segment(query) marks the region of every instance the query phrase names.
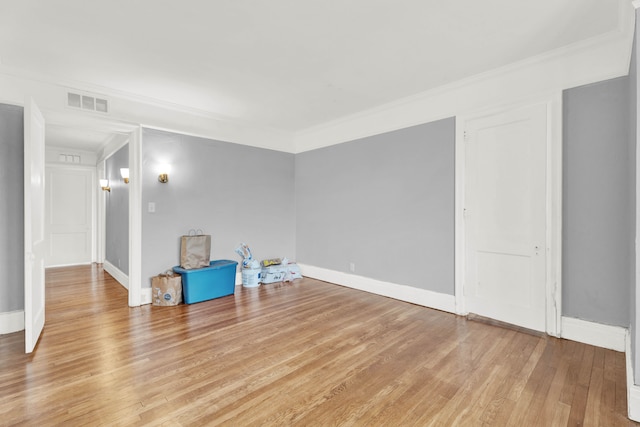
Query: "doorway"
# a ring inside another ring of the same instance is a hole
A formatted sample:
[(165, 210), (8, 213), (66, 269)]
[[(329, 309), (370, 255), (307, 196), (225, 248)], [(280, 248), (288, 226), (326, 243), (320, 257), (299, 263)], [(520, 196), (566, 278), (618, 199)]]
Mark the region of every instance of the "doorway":
[[(139, 190), (132, 194), (124, 190), (130, 187), (139, 188), (138, 169), (132, 170), (132, 182), (137, 183), (131, 186), (123, 182), (119, 168), (110, 173), (112, 192), (103, 190), (98, 181), (106, 177), (105, 160), (113, 155), (131, 140), (138, 142), (138, 125), (108, 120), (75, 112), (67, 114), (54, 114), (55, 121), (47, 124), (46, 133), (47, 163), (48, 179), (46, 184), (51, 186), (51, 192), (44, 214), (50, 219), (53, 238), (48, 241), (53, 257), (47, 266), (77, 265), (95, 262), (104, 264), (106, 259), (105, 244), (107, 238), (105, 234), (105, 200), (108, 194), (118, 193), (117, 197), (127, 206), (131, 197), (140, 197)], [(136, 241), (137, 235), (130, 239), (126, 236), (119, 244), (125, 249), (114, 264), (126, 272), (130, 256), (131, 240)], [(122, 218), (118, 218), (118, 225), (128, 229), (130, 211), (127, 207)], [(115, 274), (116, 279), (127, 288), (130, 274)], [(133, 289), (134, 302), (139, 301), (140, 289)], [(62, 260), (56, 259), (61, 256), (60, 251), (67, 257)], [(61, 225), (65, 227), (62, 232), (55, 228)]]

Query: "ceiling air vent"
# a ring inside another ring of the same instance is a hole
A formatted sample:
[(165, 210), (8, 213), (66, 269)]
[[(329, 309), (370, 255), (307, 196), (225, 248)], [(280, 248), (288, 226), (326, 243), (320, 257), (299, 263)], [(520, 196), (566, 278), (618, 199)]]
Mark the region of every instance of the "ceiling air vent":
[(106, 99), (90, 95), (68, 92), (67, 100), (67, 104), (69, 107), (98, 112), (103, 113), (108, 113), (108, 100)]

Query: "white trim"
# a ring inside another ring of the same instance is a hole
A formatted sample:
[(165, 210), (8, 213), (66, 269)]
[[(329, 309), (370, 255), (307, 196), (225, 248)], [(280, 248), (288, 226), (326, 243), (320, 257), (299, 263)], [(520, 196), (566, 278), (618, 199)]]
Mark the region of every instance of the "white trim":
[(640, 386), (633, 384), (628, 387), (627, 394), (628, 414), (628, 418), (634, 421), (640, 421)]
[(488, 107), (470, 114), (456, 117), (455, 154), (455, 295), (456, 314), (467, 315), (464, 294), (466, 267), (465, 252), (467, 235), (464, 217), (465, 199), (465, 190), (464, 186), (466, 171), (464, 131), (468, 121), (506, 111), (540, 103), (547, 104), (547, 118), (546, 199), (547, 203), (546, 220), (546, 236), (547, 248), (545, 305), (546, 333), (553, 336), (561, 336), (561, 302), (562, 288), (561, 277), (562, 255), (562, 95), (559, 91), (521, 99), (513, 103)]
[(235, 282), (235, 286), (242, 286), (242, 275), (241, 271), (237, 271), (236, 273)]
[(108, 261), (104, 260), (103, 267), (104, 271), (108, 273), (126, 289), (130, 289), (129, 282), (129, 277), (123, 272)]
[[(114, 106), (115, 99), (124, 100), (135, 103), (154, 107), (179, 113), (200, 117), (214, 121), (218, 121), (237, 126), (247, 122), (242, 120), (204, 109), (177, 103), (150, 96), (143, 95), (114, 88), (70, 79), (54, 79), (51, 75), (38, 71), (20, 69), (6, 65), (0, 65), (0, 74), (24, 80), (29, 80), (42, 84), (59, 86), (62, 90), (57, 99), (58, 103), (63, 105), (65, 110), (78, 111), (91, 114), (91, 110), (78, 110), (67, 105), (66, 97), (68, 92), (84, 92), (91, 96), (108, 98), (110, 113), (92, 112), (95, 116), (109, 119), (116, 114)], [(262, 126), (265, 131), (274, 130), (272, 127)]]
[(566, 339), (617, 351), (624, 352), (626, 347), (626, 341), (627, 329), (619, 326), (612, 326), (574, 318), (562, 316), (562, 332), (561, 337)]
[(476, 111), (486, 105), (496, 105), (509, 103), (516, 99), (534, 96), (540, 93), (557, 92), (568, 88), (627, 75), (628, 71), (635, 17), (628, 0), (619, 0), (618, 28), (608, 33), (567, 46), (496, 69), (448, 84), (367, 110), (297, 132), (294, 136), (295, 152), (299, 153), (437, 120)]
[(634, 421), (640, 421), (640, 387), (634, 383), (633, 359), (633, 355), (631, 347), (631, 336), (627, 331), (626, 338), (626, 352), (625, 356), (626, 362), (627, 395), (627, 412), (630, 419)]
[(547, 244), (546, 261), (546, 332), (550, 335), (557, 337), (561, 335), (562, 297), (562, 187), (563, 144), (562, 127), (563, 120), (562, 111), (562, 93), (558, 92), (550, 97), (547, 103), (547, 133), (546, 186), (546, 240)]
[(125, 135), (118, 134), (114, 134), (108, 141), (106, 141), (100, 149), (101, 153), (100, 157), (97, 162), (104, 162), (111, 157), (122, 148), (128, 144), (130, 137)]
[(456, 313), (460, 315), (467, 315), (464, 293), (464, 282), (466, 261), (465, 258), (465, 243), (466, 235), (464, 211), (465, 201), (465, 177), (466, 175), (464, 126), (465, 120), (457, 117), (455, 121), (455, 163), (454, 167), (455, 173), (454, 215), (455, 219), (454, 246), (454, 288)]
[(237, 142), (233, 138), (221, 136), (214, 136), (205, 132), (196, 132), (191, 129), (181, 129), (174, 127), (170, 127), (145, 123), (141, 123), (141, 127), (147, 129), (171, 133), (176, 133), (182, 135), (211, 140), (244, 145), (292, 154), (296, 153), (294, 148), (293, 139), (293, 132), (285, 130), (279, 130), (273, 129), (273, 132), (279, 132), (280, 136), (278, 140), (275, 135), (266, 137), (264, 141), (253, 140)]
[(92, 167), (91, 185), (92, 190), (91, 193), (91, 207), (92, 211), (91, 220), (91, 239), (92, 243), (91, 252), (91, 258), (94, 263), (98, 261), (99, 251), (98, 246), (99, 242), (98, 231), (98, 197), (99, 199), (98, 191), (103, 191), (98, 189), (97, 166)]
[[(131, 122), (140, 123), (149, 128), (171, 128), (180, 133), (188, 133), (218, 140), (287, 152), (297, 153), (410, 126), (467, 113), (487, 104), (496, 104), (546, 91), (564, 89), (628, 74), (628, 69), (634, 25), (634, 9), (629, 0), (618, 0), (619, 13), (617, 28), (603, 34), (536, 56), (367, 110), (295, 132), (257, 125), (216, 113), (150, 97), (67, 79), (55, 79), (43, 72), (20, 70), (0, 64), (0, 92), (5, 103), (21, 105), (27, 88), (47, 110), (48, 117), (70, 110), (61, 101), (69, 89), (100, 94), (111, 99), (111, 112), (106, 118), (112, 123), (128, 127)], [(84, 122), (93, 122), (104, 118), (95, 114), (90, 118), (79, 115), (75, 118)]]
[(25, 315), (24, 310), (18, 310), (14, 311), (0, 313), (0, 335), (13, 333), (21, 331), (25, 329)]
[(47, 270), (49, 268), (71, 267), (74, 266), (82, 266), (91, 265), (95, 262), (91, 261), (93, 262), (74, 263), (68, 264), (64, 264), (48, 265), (46, 266)]
[[(85, 124), (95, 122), (105, 122), (121, 126), (108, 128), (109, 133), (125, 133), (131, 131), (131, 123), (137, 123), (150, 128), (168, 128), (180, 133), (189, 133), (211, 139), (290, 153), (294, 153), (293, 132), (255, 124), (243, 119), (226, 117), (216, 113), (114, 89), (102, 87), (71, 80), (60, 80), (41, 72), (21, 70), (6, 66), (0, 65), (0, 92), (6, 103), (22, 105), (27, 89), (46, 108), (47, 116), (56, 118), (73, 116), (75, 121)], [(103, 94), (111, 100), (110, 113), (104, 116), (98, 113), (90, 114), (86, 112), (69, 109), (61, 99), (70, 90)], [(65, 124), (69, 122), (61, 119)]]
[[(638, 350), (640, 346), (640, 318), (638, 315), (640, 312), (640, 240), (639, 236), (640, 230), (640, 172), (640, 150), (636, 149), (635, 162), (635, 236), (635, 240), (634, 244), (635, 248), (635, 274), (633, 286), (635, 291), (631, 292), (635, 300), (631, 302), (631, 306), (635, 311), (635, 316), (631, 314), (632, 324), (629, 332), (633, 334), (634, 348), (635, 354), (630, 352), (628, 357), (631, 357), (632, 365), (640, 370), (640, 361), (638, 357), (640, 353)], [(636, 126), (634, 138), (636, 147), (640, 141), (640, 126)], [(637, 98), (637, 88), (640, 81), (640, 76), (636, 71), (636, 76), (630, 76), (635, 79), (636, 93)], [(631, 384), (635, 384), (636, 380), (640, 381), (637, 373), (633, 373), (634, 375), (631, 380)], [(640, 1), (637, 0), (632, 3), (637, 9), (640, 5)], [(640, 403), (639, 405), (636, 414), (640, 414)], [(638, 42), (639, 35), (635, 34), (636, 42)], [(636, 68), (638, 64), (638, 60), (636, 56)], [(637, 55), (638, 45), (636, 45), (636, 53)], [(636, 98), (636, 107), (638, 102)], [(637, 121), (637, 112), (635, 118)]]
[(97, 227), (96, 234), (96, 263), (104, 263), (106, 252), (106, 192), (101, 189), (98, 185), (100, 177), (105, 177), (105, 160), (100, 160), (96, 166), (96, 180), (93, 185), (96, 201), (96, 223)]
[(454, 296), (431, 291), (404, 285), (397, 284), (327, 269), (303, 264), (299, 264), (303, 276), (312, 278), (371, 293), (431, 308), (452, 313), (456, 312), (455, 300)]
[(129, 292), (129, 307), (141, 306), (142, 297), (142, 190), (142, 127), (138, 127), (135, 131), (131, 132), (129, 140), (129, 167), (130, 171), (129, 196), (129, 277), (130, 281)]
[(152, 289), (153, 288), (150, 287), (146, 288), (142, 288), (141, 291), (141, 305), (145, 305), (152, 304)]

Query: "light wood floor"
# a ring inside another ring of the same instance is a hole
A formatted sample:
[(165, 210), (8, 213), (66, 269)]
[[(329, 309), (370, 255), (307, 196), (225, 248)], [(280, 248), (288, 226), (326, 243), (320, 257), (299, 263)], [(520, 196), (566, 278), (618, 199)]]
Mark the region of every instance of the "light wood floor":
[(254, 289), (236, 288), (236, 295), (188, 306), (128, 308), (126, 291), (97, 266), (52, 269), (47, 272), (47, 324), (34, 355), (23, 355), (23, 332), (0, 336), (0, 425), (250, 425), (469, 426), (611, 426), (636, 425), (626, 419), (625, 365), (623, 354), (569, 341), (548, 338), (468, 320), (450, 314), (306, 278), (289, 284), (273, 284)]

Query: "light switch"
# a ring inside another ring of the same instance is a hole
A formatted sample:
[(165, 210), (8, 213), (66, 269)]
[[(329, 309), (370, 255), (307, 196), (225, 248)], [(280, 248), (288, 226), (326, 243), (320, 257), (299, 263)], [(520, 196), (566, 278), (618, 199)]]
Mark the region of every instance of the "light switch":
[(148, 212), (151, 213), (155, 213), (156, 209), (156, 207), (155, 202), (149, 202), (148, 205)]

